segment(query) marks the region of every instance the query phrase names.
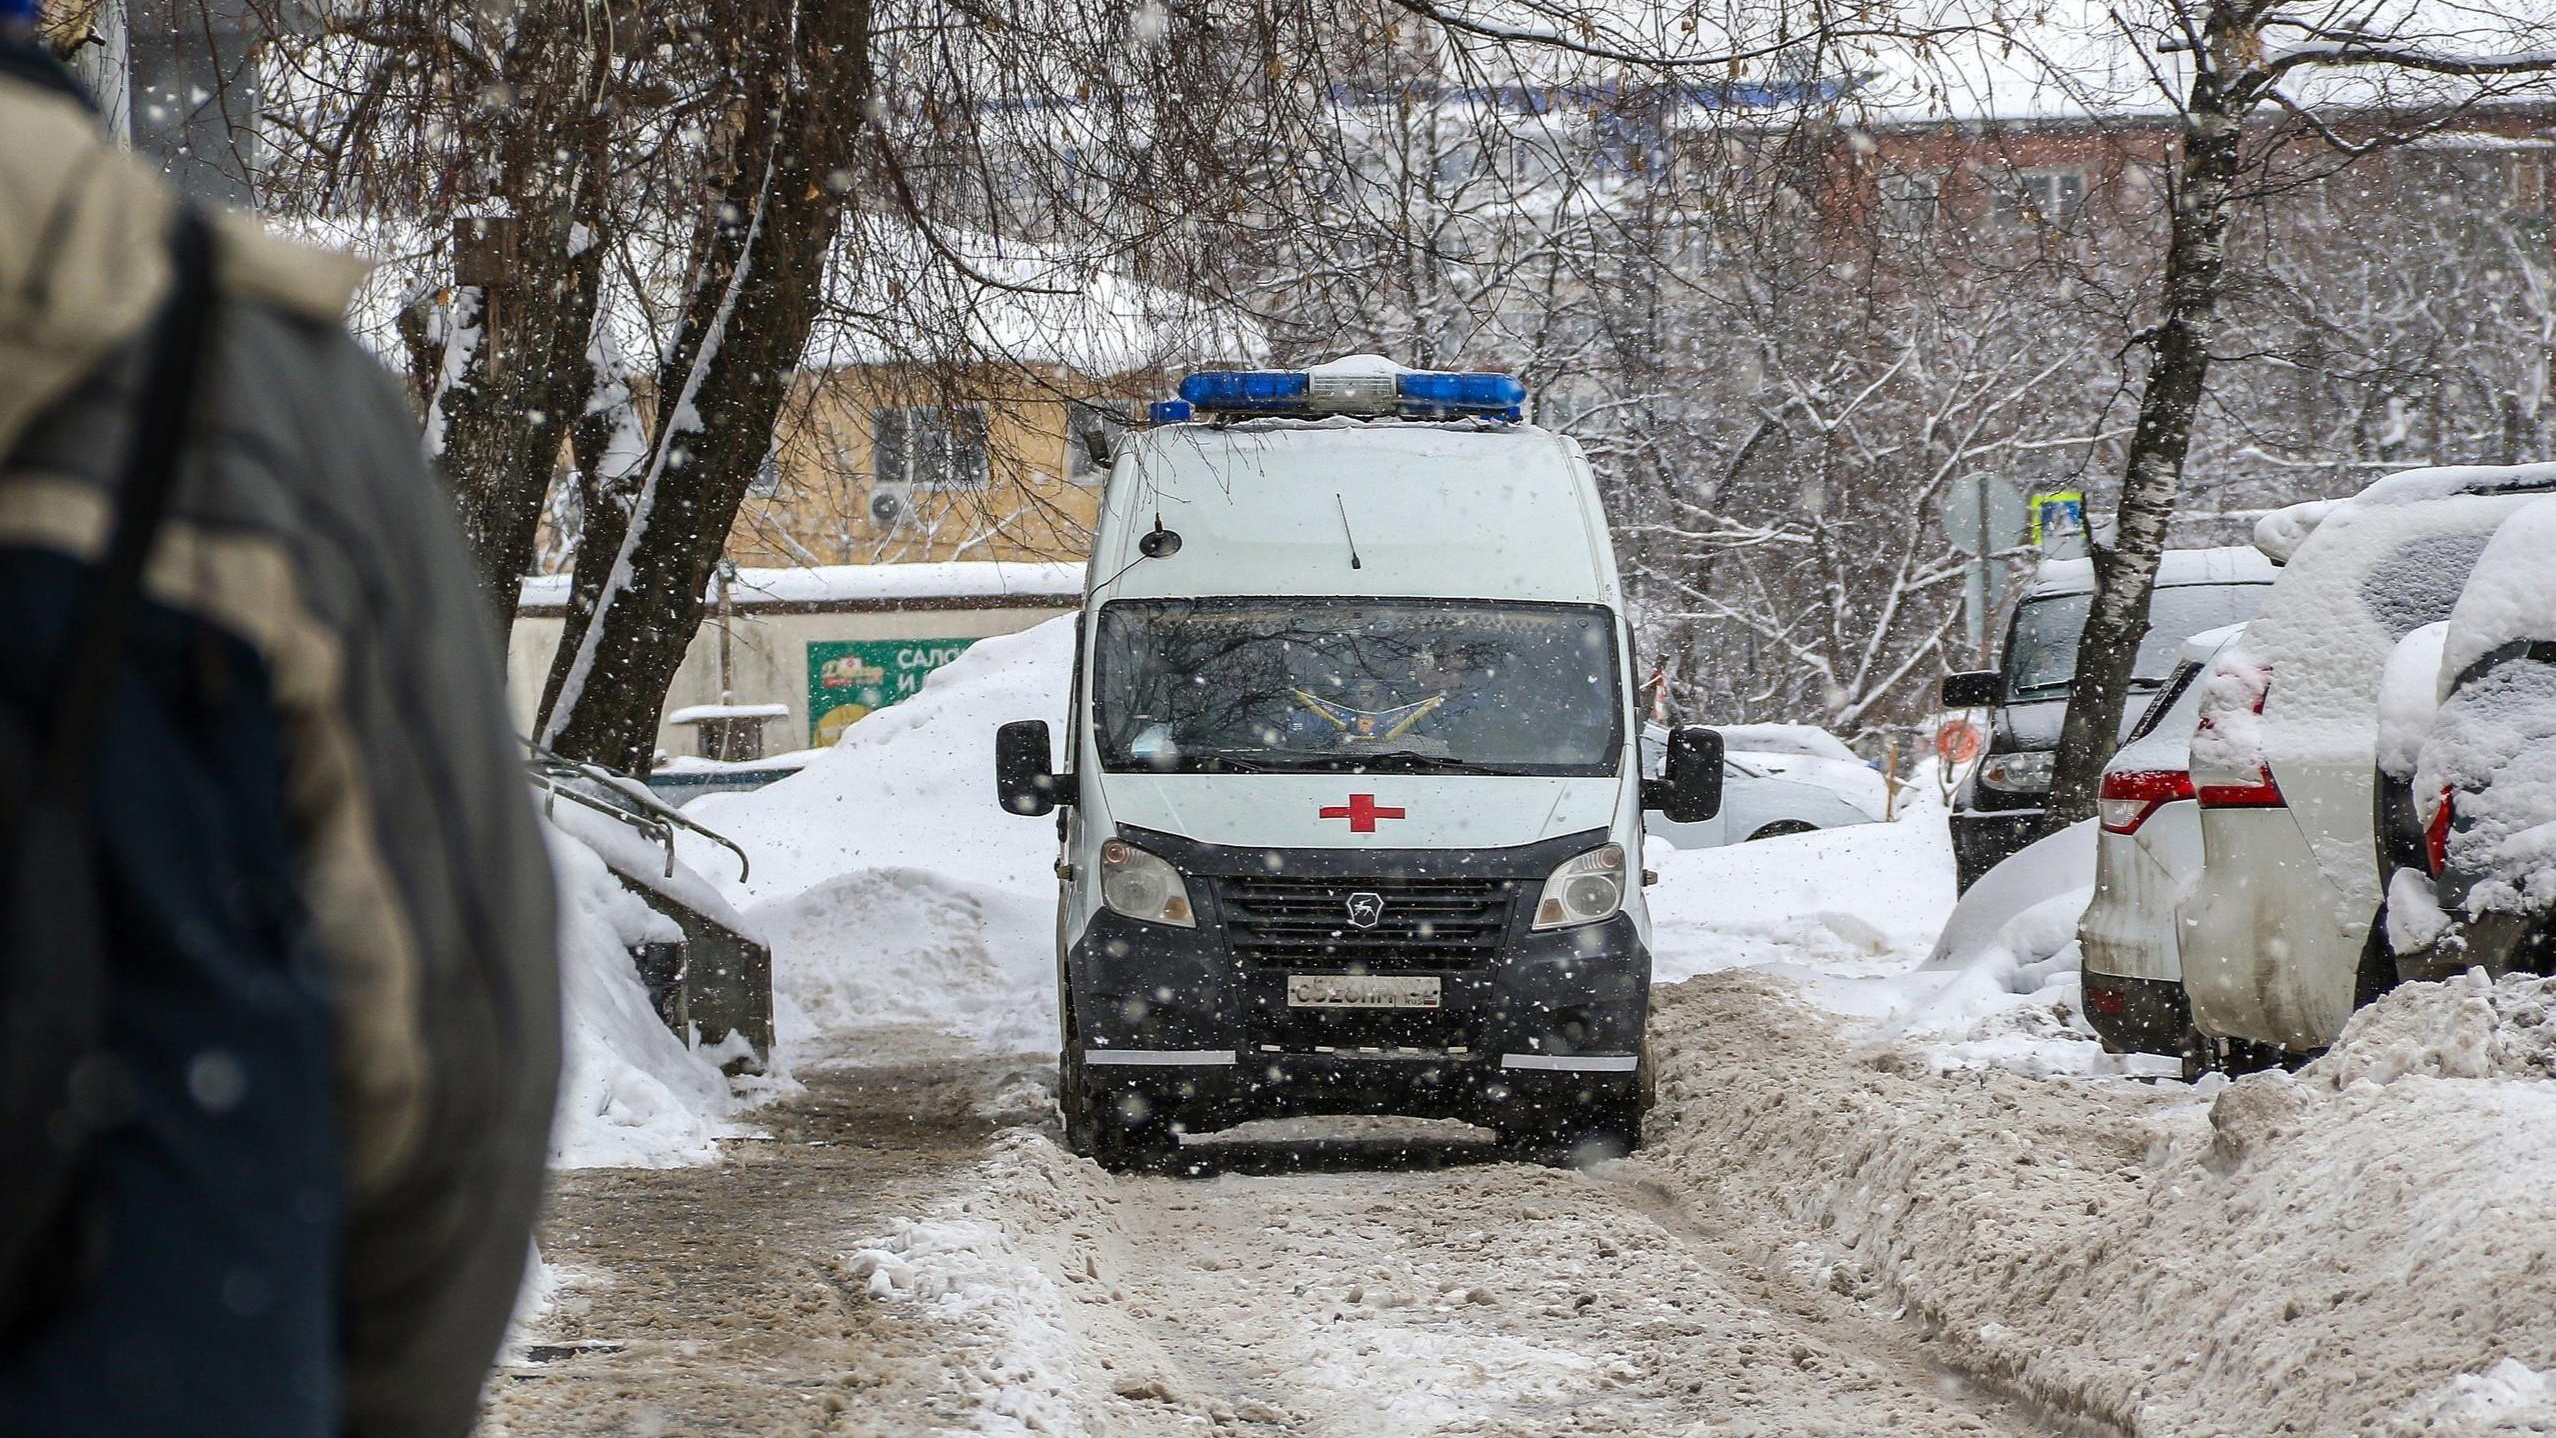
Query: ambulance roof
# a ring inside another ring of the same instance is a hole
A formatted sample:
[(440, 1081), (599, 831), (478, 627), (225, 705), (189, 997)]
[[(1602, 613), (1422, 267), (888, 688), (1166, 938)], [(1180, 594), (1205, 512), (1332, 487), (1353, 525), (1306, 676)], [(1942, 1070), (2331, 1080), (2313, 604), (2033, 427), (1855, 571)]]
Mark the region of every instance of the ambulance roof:
[[(1613, 604), (1618, 600), (1611, 549), (1593, 488), (1573, 441), (1528, 425), (1333, 419), (1166, 425), (1134, 437), (1114, 464), (1094, 551), (1093, 599), (1259, 594), (1460, 597)], [(1157, 520), (1182, 538), (1177, 554), (1145, 560), (1136, 546)]]

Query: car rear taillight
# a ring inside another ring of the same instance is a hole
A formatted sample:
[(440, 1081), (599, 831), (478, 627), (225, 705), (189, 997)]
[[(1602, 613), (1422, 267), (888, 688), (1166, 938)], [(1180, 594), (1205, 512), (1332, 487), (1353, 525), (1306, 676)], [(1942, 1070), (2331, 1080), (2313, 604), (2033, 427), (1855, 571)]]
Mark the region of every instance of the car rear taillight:
[(2454, 787), (2445, 785), (2440, 793), (2435, 810), (2425, 827), (2426, 860), (2430, 872), (2435, 876), (2442, 874), (2446, 867), (2448, 843), (2454, 819)]
[(2203, 785), (2198, 788), (2195, 796), (2200, 806), (2206, 808), (2260, 808), (2285, 806), (2286, 800), (2267, 766), (2257, 765), (2257, 779), (2247, 783)]
[(2195, 798), (2195, 792), (2189, 773), (2181, 770), (2138, 770), (2111, 771), (2102, 776), (2098, 809), (2101, 828), (2108, 832), (2125, 835), (2134, 834), (2149, 816), (2168, 803)]
[[(2225, 676), (2244, 685), (2247, 719), (2230, 724), (2231, 714), (2203, 713), (2194, 743), (2196, 754), (2208, 743), (2222, 751), (2233, 749), (2252, 760), (2253, 779), (2234, 783), (2200, 784), (2194, 797), (2203, 808), (2248, 808), (2285, 807), (2286, 801), (2262, 753), (2261, 723), (2273, 674), (2267, 665), (2240, 672), (2224, 663), (2212, 680)], [(2236, 737), (2239, 730), (2243, 731), (2242, 742)]]

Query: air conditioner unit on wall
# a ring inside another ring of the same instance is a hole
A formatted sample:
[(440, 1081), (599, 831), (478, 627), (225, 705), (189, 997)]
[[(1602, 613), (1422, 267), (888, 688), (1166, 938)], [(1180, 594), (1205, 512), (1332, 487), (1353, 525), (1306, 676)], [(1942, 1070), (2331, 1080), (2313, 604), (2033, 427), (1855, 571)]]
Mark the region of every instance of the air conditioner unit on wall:
[(904, 527), (913, 522), (912, 483), (905, 480), (878, 480), (873, 483), (869, 506), (870, 519), (880, 529), (892, 529)]

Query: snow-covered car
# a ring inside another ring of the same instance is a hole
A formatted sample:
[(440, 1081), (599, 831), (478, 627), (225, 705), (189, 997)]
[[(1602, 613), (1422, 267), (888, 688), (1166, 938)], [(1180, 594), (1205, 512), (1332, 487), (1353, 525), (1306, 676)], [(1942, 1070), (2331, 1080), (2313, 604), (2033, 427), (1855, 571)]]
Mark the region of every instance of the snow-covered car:
[(1725, 737), (1726, 753), (1756, 773), (1827, 789), (1875, 821), (1889, 813), (1889, 783), (1877, 765), (1865, 761), (1833, 734), (1813, 724), (1744, 723), (1713, 726)]
[[(2090, 610), (2094, 585), (2091, 560), (2045, 560), (2009, 625), (2000, 668), (1947, 675), (1942, 692), (1947, 708), (1990, 710), (1987, 751), (1956, 791), (1950, 823), (1958, 886), (1965, 890), (1984, 873), (2046, 832), (2044, 801), (2054, 774), (2055, 752), (2075, 671), (2078, 640)], [(2162, 560), (2150, 611), (2150, 630), (2135, 659), (2132, 703), (2125, 707), (2125, 728), (2169, 674), (2180, 644), (2193, 634), (2247, 621), (2259, 607), (2275, 575), (2269, 559), (2251, 547), (2167, 551)]]
[(2386, 942), (2372, 939), (2382, 902), (2374, 827), (2377, 701), (2382, 671), (2399, 642), (2416, 628), (2446, 618), (2494, 529), (2533, 497), (2556, 490), (2556, 465), (2423, 469), (2387, 476), (2347, 502), (2268, 516), (2257, 528), (2258, 543), (2284, 564), (2262, 611), (2204, 681), (2201, 717), (2191, 748), (2191, 772), (2201, 813), (2205, 863), (2184, 911), (2183, 967), (2196, 1026), (2206, 1035), (2297, 1055), (2332, 1044), (2355, 1005), (2394, 978)]
[(2494, 534), (2447, 623), (2436, 680), (2444, 692), (2418, 751), (2412, 783), (2428, 874), (2402, 870), (2390, 890), (2389, 915), (2400, 971), (2406, 978), (2439, 978), (2464, 970), (2556, 972), (2556, 500), (2539, 500), (2515, 512)]
[[(1876, 817), (1826, 784), (1779, 771), (1779, 765), (1821, 763), (1798, 755), (1725, 753), (1722, 806), (1712, 819), (1680, 824), (1657, 812), (1646, 815), (1645, 834), (1681, 851), (1875, 821)], [(1668, 731), (1655, 724), (1644, 725), (1640, 750), (1644, 776), (1656, 779), (1664, 770)], [(1879, 783), (1879, 774), (1859, 764), (1853, 766)], [(1734, 731), (1770, 726), (1731, 726)]]
[(2189, 747), (2201, 700), (2201, 678), (2243, 626), (2227, 626), (2194, 636), (2181, 646), (2175, 668), (2101, 776), (2094, 894), (2077, 925), (2083, 960), (2083, 999), (2087, 1021), (2113, 1049), (2179, 1056), (2196, 1069), (2204, 1051), (2194, 1032), (2182, 978), (2178, 908), (2184, 889), (2203, 861), (2199, 822), (2188, 765)]

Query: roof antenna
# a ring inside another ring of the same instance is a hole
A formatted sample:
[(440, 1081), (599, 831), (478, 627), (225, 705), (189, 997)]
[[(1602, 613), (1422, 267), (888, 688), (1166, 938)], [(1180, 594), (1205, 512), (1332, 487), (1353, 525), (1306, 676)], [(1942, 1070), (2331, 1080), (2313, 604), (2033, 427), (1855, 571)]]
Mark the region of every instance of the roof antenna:
[(1152, 530), (1140, 537), (1138, 544), (1140, 558), (1162, 558), (1178, 553), (1182, 545), (1182, 538), (1177, 532), (1164, 527), (1158, 511)]
[(1336, 492), (1335, 499), (1342, 520), (1344, 535), (1348, 544), (1352, 570), (1362, 568), (1362, 562), (1358, 553), (1354, 534), (1345, 506), (1345, 499)]

